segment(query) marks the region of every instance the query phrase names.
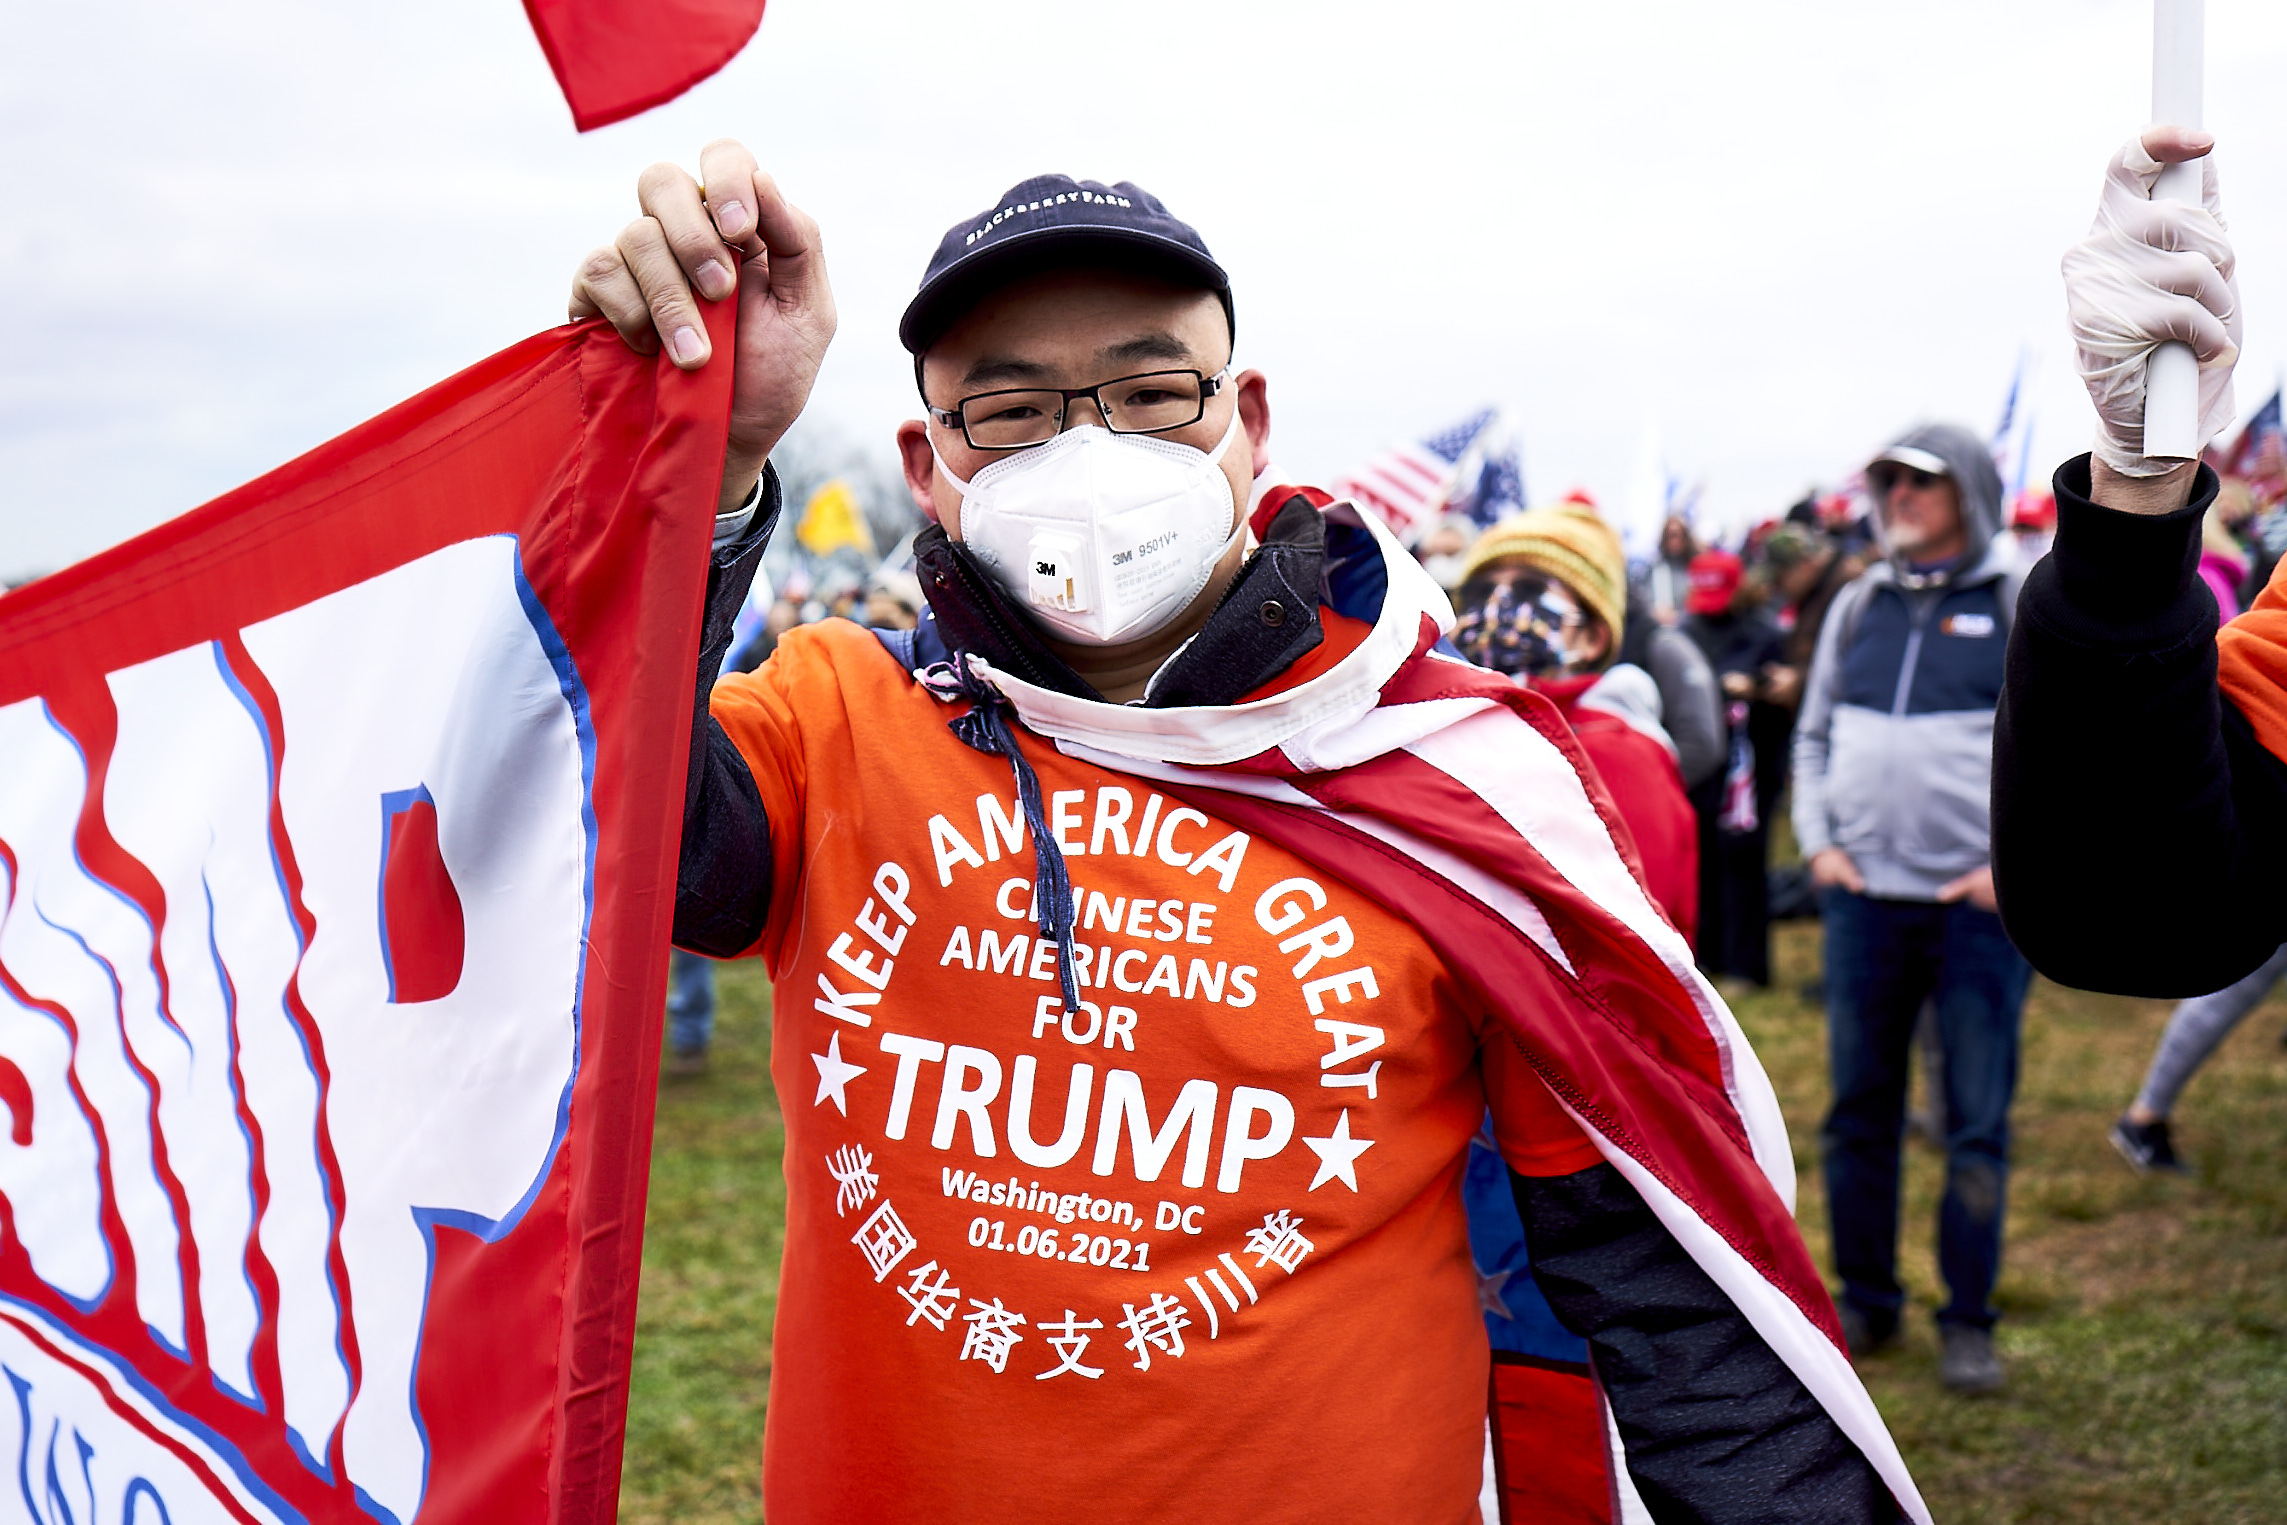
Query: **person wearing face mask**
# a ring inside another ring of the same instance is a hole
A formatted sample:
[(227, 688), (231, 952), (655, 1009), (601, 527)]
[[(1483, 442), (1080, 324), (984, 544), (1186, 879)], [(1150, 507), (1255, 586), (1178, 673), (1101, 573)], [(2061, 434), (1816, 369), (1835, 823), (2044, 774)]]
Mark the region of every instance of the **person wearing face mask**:
[(1458, 587), (1467, 553), (1479, 534), (1479, 524), (1464, 514), (1448, 513), (1441, 516), (1424, 534), (1414, 549), (1416, 557), (1439, 586), (1450, 592)]
[(1951, 1299), (1938, 1313), (1942, 1379), (1956, 1390), (1993, 1390), (2004, 1380), (1992, 1342), (2021, 1014), (2032, 973), (1995, 914), (1986, 796), (2004, 651), (2022, 571), (2001, 543), (2000, 483), (1985, 444), (1967, 429), (1937, 424), (1909, 431), (1866, 468), (1887, 553), (1831, 602), (1806, 680), (1793, 751), (1793, 824), (1822, 902), (1833, 1102), (1821, 1135), (1843, 1320), (1854, 1351), (1867, 1354), (1895, 1340), (1905, 1299), (1896, 1271), (1900, 1152), (1913, 1027), (1925, 1001), (1932, 1001), (1944, 1063), (1947, 1178), (1938, 1218), (1939, 1260)]
[(1623, 548), (1618, 537), (1591, 507), (1568, 503), (1511, 516), (1484, 532), (1460, 560), (1454, 645), (1474, 662), (1521, 681), (1555, 701), (1608, 788), (1635, 841), (1653, 898), (1688, 941), (1696, 935), (1699, 887), (1695, 818), (1679, 770), (1676, 745), (1664, 728), (1661, 693), (1646, 670), (1618, 659), (1616, 634), (1625, 624), (1628, 596)]
[[(1270, 473), (1268, 382), (1237, 362), (1231, 284), (1197, 233), (1137, 186), (1037, 176), (946, 233), (900, 323), (923, 409), (896, 433), (909, 489), (932, 522), (913, 544), (926, 616), (904, 632), (828, 620), (789, 631), (758, 670), (697, 689), (673, 936), (695, 952), (765, 958), (775, 982), (773, 1053), (786, 1130), (787, 1218), (763, 1476), (773, 1520), (1477, 1520), (1496, 1474), (1532, 1479), (1538, 1507), (1605, 1511), (1631, 1492), (1664, 1513), (1738, 1522), (1927, 1519), (1885, 1430), (1848, 1368), (1787, 1210), (1788, 1147), (1754, 1055), (1642, 888), (1626, 826), (1549, 701), (1435, 650), (1453, 618), (1443, 594), (1374, 518)], [(695, 179), (666, 165), (642, 177), (643, 217), (581, 268), (572, 306), (688, 367), (710, 363), (695, 304), (740, 293), (732, 413), (700, 661), (719, 651), (781, 506), (768, 454), (802, 405), (833, 319), (815, 233), (736, 143), (716, 143)], [(1587, 1358), (1547, 1368), (1529, 1412), (1487, 1415), (1488, 1355), (1459, 1182), (1486, 1114), (1552, 1313)]]

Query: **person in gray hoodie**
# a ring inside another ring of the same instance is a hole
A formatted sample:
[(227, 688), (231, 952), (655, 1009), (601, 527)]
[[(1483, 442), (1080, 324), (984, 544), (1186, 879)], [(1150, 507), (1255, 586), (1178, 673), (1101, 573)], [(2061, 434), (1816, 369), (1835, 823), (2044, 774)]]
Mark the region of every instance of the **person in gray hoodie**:
[(1866, 470), (1886, 555), (1834, 598), (1811, 662), (1793, 748), (1794, 827), (1822, 900), (1833, 1100), (1821, 1137), (1843, 1323), (1854, 1353), (1867, 1353), (1895, 1339), (1905, 1298), (1896, 1273), (1901, 1144), (1913, 1030), (1924, 1001), (1933, 1003), (1943, 1061), (1947, 1178), (1938, 1220), (1939, 1261), (1950, 1299), (1938, 1312), (1944, 1381), (1957, 1389), (1991, 1390), (2003, 1380), (1991, 1341), (2008, 1161), (2008, 1114), (2018, 1071), (2019, 1021), (2032, 970), (2001, 928), (1990, 870), (1988, 783), (2009, 626), (2022, 573), (2001, 529), (2001, 485), (1985, 444), (1964, 428), (1918, 427), (1881, 453)]

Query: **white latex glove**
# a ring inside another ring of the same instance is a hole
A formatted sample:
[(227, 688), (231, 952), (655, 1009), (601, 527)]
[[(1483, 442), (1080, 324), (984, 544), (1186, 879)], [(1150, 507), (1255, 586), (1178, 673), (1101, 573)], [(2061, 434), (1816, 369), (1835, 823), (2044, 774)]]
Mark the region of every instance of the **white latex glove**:
[(2158, 343), (2172, 339), (2190, 344), (2199, 361), (2201, 443), (2221, 432), (2235, 417), (2231, 378), (2241, 342), (2242, 320), (2234, 275), (2235, 257), (2222, 219), (2213, 158), (2202, 161), (2202, 207), (2150, 199), (2151, 189), (2166, 163), (2203, 156), (2213, 139), (2177, 128), (2156, 127), (2126, 144), (2110, 164), (2091, 233), (2067, 251), (2062, 262), (2068, 309), (2082, 376), (2100, 419), (2095, 452), (2114, 472), (2137, 477), (2160, 475), (2182, 463), (2145, 458), (2142, 446), (2147, 359)]

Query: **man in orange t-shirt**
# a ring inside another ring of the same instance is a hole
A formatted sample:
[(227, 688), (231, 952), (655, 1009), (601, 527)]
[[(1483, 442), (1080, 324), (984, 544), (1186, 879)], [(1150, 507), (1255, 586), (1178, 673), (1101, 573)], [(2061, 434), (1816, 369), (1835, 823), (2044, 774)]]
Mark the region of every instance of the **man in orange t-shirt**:
[[(1487, 1355), (1458, 1184), (1487, 1105), (1553, 1306), (1590, 1345), (1627, 1465), (1612, 1472), (1605, 1424), (1549, 1431), (1551, 1475), (1583, 1469), (1663, 1510), (1710, 1520), (1886, 1520), (1921, 1506), (1820, 1316), (1741, 1266), (1808, 1263), (1785, 1215), (1786, 1151), (1761, 1071), (1634, 877), (1625, 829), (1541, 700), (1513, 714), (1473, 670), (1431, 652), (1451, 610), (1382, 528), (1320, 494), (1270, 486), (1266, 380), (1233, 367), (1230, 285), (1198, 236), (1137, 187), (1039, 177), (948, 233), (901, 325), (928, 415), (898, 429), (909, 488), (932, 521), (914, 547), (931, 617), (897, 635), (832, 621), (787, 633), (768, 663), (697, 694), (676, 941), (711, 956), (762, 955), (775, 978), (774, 1076), (787, 1119), (788, 1216), (763, 1473), (773, 1520), (1475, 1521), (1488, 1486)], [(780, 506), (766, 456), (801, 407), (833, 320), (815, 233), (736, 144), (714, 144), (700, 183), (664, 165), (643, 176), (644, 217), (582, 267), (573, 306), (694, 367), (709, 358), (693, 303), (741, 293), (735, 397), (701, 667), (711, 672)], [(1680, 1192), (1627, 1151), (1671, 1121), (1678, 1169), (1711, 1152), (1739, 1162)], [(1512, 985), (1564, 991), (1579, 1022), (1529, 1042)], [(1660, 1087), (1716, 1100), (1612, 1122), (1605, 1085)], [(1506, 748), (1544, 772), (1524, 778), (1479, 764)], [(1682, 1199), (1716, 1202), (1706, 1243)]]
[[(773, 1073), (786, 1104), (790, 1191), (767, 1464), (769, 1498), (803, 1518), (859, 1519), (884, 1487), (914, 1519), (1061, 1507), (1136, 1519), (1198, 1518), (1217, 1499), (1326, 1519), (1458, 1519), (1480, 1484), (1487, 1356), (1456, 1181), (1489, 1085), (1512, 1091), (1506, 1154), (1518, 1168), (1559, 1176), (1598, 1165), (1597, 1152), (1505, 1046), (1482, 1044), (1482, 1014), (1410, 928), (1324, 871), (1142, 783), (1053, 752), (1035, 759), (1041, 801), (1075, 884), (1078, 1007), (1062, 1004), (1053, 944), (1038, 941), (1032, 842), (1006, 763), (948, 741), (942, 707), (857, 626), (833, 621), (793, 632), (752, 680), (718, 687), (713, 714), (749, 765), (769, 822), (775, 904), (760, 942), (779, 989)], [(1299, 1425), (1326, 1454), (1375, 1458), (1331, 1489), (1290, 1468)], [(881, 1426), (901, 1440), (849, 1476), (820, 1471), (814, 1458)], [(962, 1457), (982, 1447), (1004, 1481), (986, 1484)], [(1090, 1462), (1064, 1452), (1084, 1415)]]

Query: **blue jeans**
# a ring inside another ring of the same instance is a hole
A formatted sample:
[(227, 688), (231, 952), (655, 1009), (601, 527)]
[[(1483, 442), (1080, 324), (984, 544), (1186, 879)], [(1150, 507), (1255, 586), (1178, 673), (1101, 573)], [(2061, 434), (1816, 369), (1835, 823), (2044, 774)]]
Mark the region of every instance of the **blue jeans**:
[(1878, 1335), (1894, 1328), (1905, 1298), (1896, 1276), (1902, 1130), (1916, 1016), (1933, 995), (1944, 1071), (1947, 1177), (1938, 1217), (1939, 1263), (1950, 1297), (1938, 1321), (1990, 1329), (1996, 1319), (1990, 1296), (1999, 1274), (2008, 1161), (2008, 1112), (2017, 1079), (2021, 1012), (2033, 971), (2007, 938), (1998, 916), (1969, 906), (1878, 899), (1830, 888), (1823, 897), (1833, 1105), (1821, 1135), (1835, 1257), (1846, 1300), (1858, 1307)]
[(670, 1048), (677, 1054), (686, 1055), (705, 1052), (710, 1045), (714, 1026), (715, 994), (714, 961), (679, 948), (671, 950), (670, 987), (667, 1003)]

